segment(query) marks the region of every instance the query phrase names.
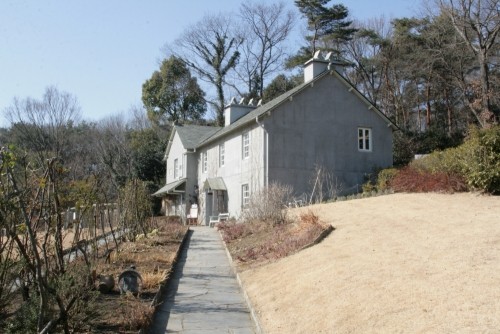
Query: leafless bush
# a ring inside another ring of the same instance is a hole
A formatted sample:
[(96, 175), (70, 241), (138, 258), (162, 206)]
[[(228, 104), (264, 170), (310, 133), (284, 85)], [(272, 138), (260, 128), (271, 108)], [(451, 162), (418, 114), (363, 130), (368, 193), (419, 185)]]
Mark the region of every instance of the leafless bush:
[[(63, 233), (64, 223), (62, 217), (60, 182), (64, 175), (64, 167), (58, 159), (50, 159), (36, 168), (19, 157), (13, 150), (4, 148), (0, 152), (0, 227), (6, 232), (0, 242), (8, 241), (7, 248), (2, 248), (2, 268), (8, 271), (2, 274), (9, 274), (1, 281), (2, 301), (8, 301), (7, 291), (12, 291), (12, 283), (16, 282), (24, 301), (17, 310), (15, 319), (10, 319), (6, 325), (9, 333), (30, 332), (44, 333), (57, 332), (69, 333), (75, 328), (88, 321), (88, 313), (94, 308), (92, 291), (89, 283), (91, 263), (80, 261), (79, 265), (72, 264), (68, 256), (64, 256)], [(23, 264), (22, 269), (15, 264), (19, 262)]]
[(287, 203), (289, 202), (292, 197), (293, 190), (291, 186), (277, 183), (272, 183), (267, 187), (253, 194), (250, 198), (248, 207), (243, 210), (242, 217), (242, 221), (262, 221), (271, 222), (274, 224), (280, 224), (288, 222), (287, 212), (284, 208)]
[(309, 198), (309, 204), (320, 203), (330, 199), (336, 199), (342, 191), (344, 186), (343, 184), (333, 172), (328, 170), (324, 166), (316, 165), (315, 169), (311, 178), (312, 191)]
[[(136, 303), (135, 298), (131, 298), (125, 297), (123, 305), (120, 309), (118, 313), (121, 318), (121, 323), (123, 323), (126, 330), (138, 330), (142, 328), (147, 328), (151, 325), (152, 317), (153, 319), (154, 308), (148, 304), (144, 303)], [(133, 307), (127, 306), (127, 303), (133, 303)]]
[(140, 233), (146, 235), (153, 225), (152, 221), (148, 218), (152, 215), (152, 206), (149, 198), (150, 196), (145, 183), (137, 179), (133, 179), (127, 183), (120, 193), (119, 202), (118, 200), (121, 215), (120, 219), (120, 223), (126, 232), (127, 236), (131, 240), (135, 240), (135, 236)]

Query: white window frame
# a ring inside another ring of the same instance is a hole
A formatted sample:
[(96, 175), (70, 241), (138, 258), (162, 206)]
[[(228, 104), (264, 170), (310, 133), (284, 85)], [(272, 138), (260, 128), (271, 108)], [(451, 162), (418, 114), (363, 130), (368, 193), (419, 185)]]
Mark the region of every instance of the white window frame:
[(219, 167), (223, 167), (225, 164), (225, 143), (221, 143), (220, 145), (219, 143)]
[(250, 199), (250, 190), (248, 182), (247, 184), (242, 184), (242, 207), (244, 207), (248, 206)]
[(181, 178), (183, 177), (183, 158), (182, 156), (179, 160), (178, 167), (178, 177)]
[(242, 134), (242, 159), (246, 159), (249, 158), (250, 152), (250, 133), (247, 131)]
[(372, 128), (360, 127), (358, 129), (358, 139), (357, 143), (358, 147), (358, 151), (365, 152), (371, 152), (372, 150), (373, 145), (372, 136)]
[(178, 159), (174, 159), (174, 164), (173, 168), (174, 174), (173, 176), (174, 180), (178, 178), (179, 177), (178, 174)]
[(207, 151), (206, 151), (202, 153), (202, 171), (203, 173), (207, 173), (208, 169), (208, 160)]

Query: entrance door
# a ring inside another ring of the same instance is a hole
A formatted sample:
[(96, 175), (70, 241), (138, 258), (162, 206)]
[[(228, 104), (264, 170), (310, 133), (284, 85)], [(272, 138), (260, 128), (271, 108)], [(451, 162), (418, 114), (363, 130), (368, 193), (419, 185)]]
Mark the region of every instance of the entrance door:
[(206, 193), (205, 202), (205, 219), (207, 227), (209, 225), (210, 217), (211, 216), (213, 215), (213, 194), (212, 192), (208, 192)]

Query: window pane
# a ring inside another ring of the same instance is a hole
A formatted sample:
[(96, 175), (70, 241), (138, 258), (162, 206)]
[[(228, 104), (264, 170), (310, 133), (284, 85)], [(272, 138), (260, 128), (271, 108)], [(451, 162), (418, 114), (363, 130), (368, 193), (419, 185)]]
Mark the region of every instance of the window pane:
[(224, 144), (220, 144), (219, 147), (219, 165), (220, 167), (224, 166), (225, 162), (225, 146)]
[(243, 134), (242, 135), (242, 157), (245, 158), (249, 157), (249, 133), (247, 132)]
[(248, 205), (249, 201), (250, 194), (249, 189), (249, 188), (248, 184), (243, 184), (242, 187), (242, 205), (244, 206)]

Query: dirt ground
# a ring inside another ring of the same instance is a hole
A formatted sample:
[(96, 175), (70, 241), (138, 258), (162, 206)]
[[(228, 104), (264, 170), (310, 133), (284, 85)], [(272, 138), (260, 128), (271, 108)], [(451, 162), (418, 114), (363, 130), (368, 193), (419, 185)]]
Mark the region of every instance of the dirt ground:
[(453, 195), (437, 194), (398, 194), (312, 206), (312, 211), (337, 228), (322, 243), (286, 258), (240, 273), (244, 285), (266, 333), (477, 333), (498, 333), (500, 329), (500, 198), (466, 193)]

